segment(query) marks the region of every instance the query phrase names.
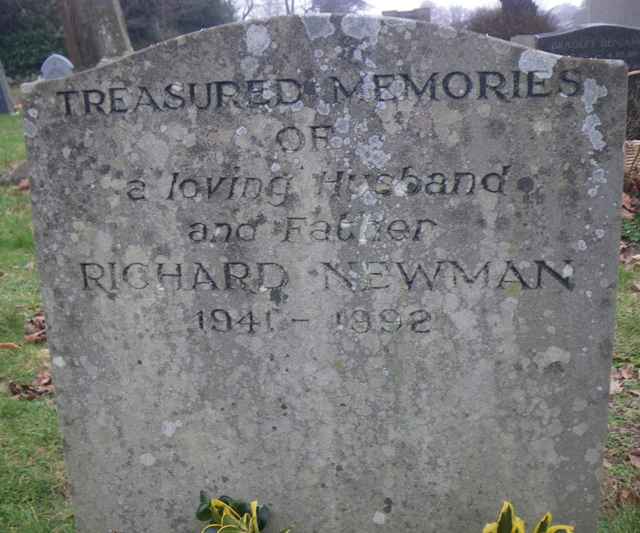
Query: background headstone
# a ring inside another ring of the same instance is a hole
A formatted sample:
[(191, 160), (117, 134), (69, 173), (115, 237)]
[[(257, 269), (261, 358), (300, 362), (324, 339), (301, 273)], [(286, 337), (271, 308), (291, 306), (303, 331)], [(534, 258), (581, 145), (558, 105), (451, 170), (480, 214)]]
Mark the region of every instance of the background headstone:
[(41, 68), (41, 77), (46, 80), (61, 79), (69, 76), (73, 74), (74, 65), (65, 57), (59, 54), (51, 54), (44, 62)]
[(640, 2), (637, 0), (586, 0), (586, 7), (590, 23), (606, 23), (640, 27)]
[(2, 63), (0, 63), (0, 114), (9, 114), (14, 112), (14, 106), (10, 92), (10, 90)]
[(480, 531), (504, 498), (513, 499), (530, 524), (548, 510), (583, 533), (595, 533), (612, 348), (626, 95), (624, 64), (561, 58), (471, 33), (406, 20), (347, 16), (285, 17), (215, 28), (163, 43), (100, 68), (28, 87), (25, 124), (33, 176), (34, 221), (58, 401), (78, 531), (185, 533), (196, 530), (192, 518), (200, 489), (272, 504), (275, 528), (291, 525), (294, 531)]
[(384, 11), (382, 15), (389, 17), (393, 17), (404, 18), (414, 20), (430, 22), (431, 20), (431, 9), (427, 7), (425, 8), (420, 8), (412, 10), (404, 11)]
[(589, 24), (566, 31), (533, 35), (520, 35), (513, 37), (511, 41), (559, 55), (566, 55), (575, 57), (624, 60), (631, 70), (640, 69), (640, 28), (636, 28), (604, 24)]
[(84, 70), (94, 66), (104, 59), (108, 60), (128, 54), (133, 50), (130, 41), (119, 0), (61, 0), (60, 4), (65, 33), (65, 45), (72, 62), (78, 70)]

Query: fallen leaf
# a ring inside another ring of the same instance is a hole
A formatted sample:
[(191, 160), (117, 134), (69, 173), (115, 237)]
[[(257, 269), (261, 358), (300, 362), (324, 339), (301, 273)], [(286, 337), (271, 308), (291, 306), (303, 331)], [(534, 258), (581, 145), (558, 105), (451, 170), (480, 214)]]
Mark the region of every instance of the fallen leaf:
[(34, 381), (33, 384), (38, 387), (47, 386), (51, 385), (52, 381), (51, 373), (47, 371), (43, 371), (38, 374), (38, 375)]
[(21, 179), (17, 186), (18, 190), (23, 191), (29, 191), (31, 187), (30, 180), (27, 178)]
[(619, 374), (622, 379), (633, 379), (635, 376), (635, 367), (629, 364), (624, 366), (624, 367), (620, 369)]
[(633, 198), (628, 194), (623, 192), (622, 207), (629, 210), (633, 210)]
[(631, 491), (627, 489), (622, 489), (619, 493), (618, 495), (619, 503), (623, 505), (629, 505), (633, 503), (636, 498), (632, 491)]
[(24, 336), (24, 341), (27, 343), (37, 343), (46, 341), (47, 337), (46, 336), (46, 332), (47, 331), (44, 330), (33, 333), (34, 334), (29, 334)]
[(25, 335), (24, 340), (28, 343), (34, 343), (43, 342), (47, 340), (46, 331), (46, 323), (43, 311), (39, 311), (36, 315), (25, 323)]
[(17, 344), (13, 343), (0, 343), (0, 349), (12, 350), (19, 349), (19, 347)]
[(33, 380), (31, 384), (21, 384), (14, 382), (10, 382), (8, 387), (11, 395), (18, 399), (28, 400), (32, 400), (54, 393), (54, 387), (51, 376), (48, 370), (44, 370), (38, 373), (37, 377)]
[(629, 242), (621, 241), (619, 247), (619, 251), (620, 261), (625, 265), (630, 266), (634, 266), (634, 264), (640, 263), (640, 248), (634, 243)]
[(615, 379), (612, 378), (610, 381), (610, 395), (614, 395), (619, 393), (623, 391), (624, 387), (622, 381)]
[(640, 449), (634, 449), (636, 450), (632, 450), (629, 454), (629, 458), (632, 465), (637, 468), (640, 468)]
[(640, 293), (640, 282), (634, 282), (631, 287), (631, 289), (633, 292)]

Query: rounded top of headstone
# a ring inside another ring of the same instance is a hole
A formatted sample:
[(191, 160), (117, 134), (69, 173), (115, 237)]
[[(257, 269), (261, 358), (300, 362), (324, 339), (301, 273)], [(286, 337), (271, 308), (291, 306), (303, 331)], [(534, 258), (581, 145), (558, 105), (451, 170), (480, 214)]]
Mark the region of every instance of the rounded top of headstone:
[(552, 37), (570, 35), (585, 31), (627, 31), (640, 32), (640, 28), (633, 26), (608, 23), (584, 23), (568, 28), (552, 32), (534, 34), (535, 37), (540, 38)]
[(60, 79), (65, 78), (73, 74), (74, 65), (69, 59), (62, 55), (58, 54), (51, 54), (44, 62), (41, 68), (41, 74), (44, 80)]

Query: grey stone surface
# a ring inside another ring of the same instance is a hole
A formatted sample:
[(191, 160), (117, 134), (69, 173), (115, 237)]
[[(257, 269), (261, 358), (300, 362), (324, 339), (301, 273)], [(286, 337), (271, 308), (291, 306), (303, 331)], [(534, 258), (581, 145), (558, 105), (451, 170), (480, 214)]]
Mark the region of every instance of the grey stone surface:
[(617, 24), (640, 27), (640, 3), (636, 0), (586, 0), (586, 8), (590, 22), (595, 23), (606, 23)]
[(562, 58), (486, 37), (408, 20), (333, 16), (303, 19), (294, 17), (223, 26), (163, 43), (108, 65), (64, 79), (28, 86), (25, 127), (32, 166), (35, 228), (66, 457), (79, 531), (188, 533), (194, 531), (193, 512), (200, 488), (272, 504), (276, 526), (293, 525), (295, 532), (480, 531), (505, 497), (513, 500), (530, 523), (547, 509), (585, 533), (595, 533), (612, 348), (626, 81), (623, 63)]
[(511, 41), (515, 43), (520, 44), (524, 46), (532, 48), (536, 48), (536, 35), (524, 34), (522, 35), (516, 35), (511, 38)]
[(0, 114), (9, 114), (14, 112), (14, 106), (10, 92), (9, 87), (4, 70), (2, 63), (0, 63)]
[(43, 62), (41, 69), (41, 77), (46, 80), (61, 79), (69, 76), (73, 74), (74, 65), (69, 59), (62, 55), (58, 54), (52, 54)]

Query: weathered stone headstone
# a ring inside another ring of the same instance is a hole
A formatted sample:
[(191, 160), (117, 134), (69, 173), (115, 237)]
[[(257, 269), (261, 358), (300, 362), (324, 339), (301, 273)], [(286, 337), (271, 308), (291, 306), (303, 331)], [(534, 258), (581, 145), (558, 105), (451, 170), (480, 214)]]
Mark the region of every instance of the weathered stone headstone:
[(636, 28), (604, 24), (589, 24), (568, 31), (531, 35), (516, 36), (512, 40), (521, 44), (556, 54), (576, 57), (624, 60), (631, 70), (640, 69), (640, 28)]
[(51, 54), (44, 62), (41, 68), (41, 77), (46, 80), (61, 79), (69, 76), (73, 74), (74, 66), (69, 59), (59, 54)]
[(589, 18), (589, 22), (596, 23), (606, 23), (617, 24), (640, 27), (640, 2), (637, 0), (586, 0), (586, 9)]
[(427, 7), (410, 10), (398, 11), (384, 11), (382, 15), (389, 17), (393, 17), (404, 18), (413, 20), (431, 22), (431, 9)]
[(67, 461), (79, 531), (194, 532), (193, 512), (199, 489), (271, 503), (276, 526), (292, 525), (295, 532), (335, 531), (479, 531), (505, 497), (512, 499), (530, 522), (549, 509), (583, 533), (596, 532), (598, 477), (607, 422), (608, 378), (612, 349), (626, 83), (624, 63), (562, 58), (475, 34), (405, 20), (348, 16), (290, 17), (216, 28), (171, 40), (98, 69), (30, 87), (24, 123), (32, 162), (35, 229)]
[(3, 65), (0, 62), (0, 114), (9, 114), (14, 112), (14, 106), (10, 92), (9, 86), (6, 77)]

